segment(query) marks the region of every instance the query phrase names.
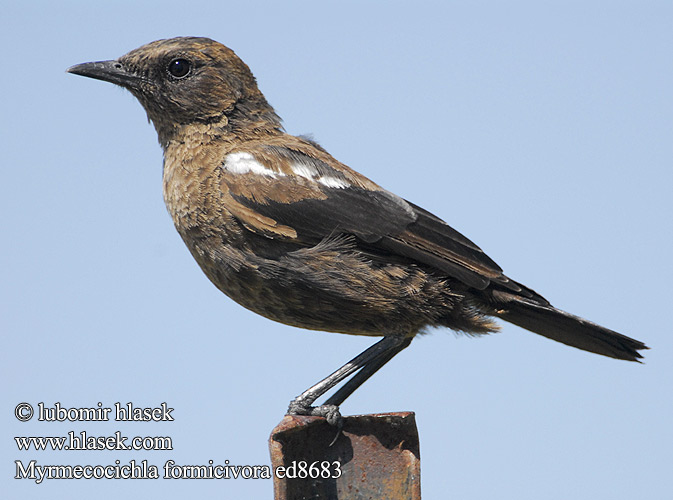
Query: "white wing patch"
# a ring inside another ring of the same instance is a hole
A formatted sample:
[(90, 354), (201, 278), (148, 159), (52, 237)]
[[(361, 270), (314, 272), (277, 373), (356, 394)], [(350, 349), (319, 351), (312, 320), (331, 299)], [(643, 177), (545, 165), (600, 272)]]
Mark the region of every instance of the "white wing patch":
[(350, 186), (350, 184), (344, 180), (333, 177), (327, 176), (323, 176), (318, 179), (318, 182), (328, 187), (342, 189)]
[[(254, 155), (248, 152), (237, 152), (226, 155), (223, 166), (228, 172), (236, 174), (246, 174), (250, 173), (275, 178), (285, 176), (283, 172), (275, 171), (265, 166), (255, 159)], [(350, 187), (350, 183), (343, 179), (334, 176), (321, 173), (315, 166), (305, 163), (296, 162), (291, 164), (291, 169), (296, 175), (331, 188), (341, 189)]]
[(252, 154), (247, 152), (237, 152), (226, 155), (223, 167), (231, 173), (240, 174), (252, 173), (272, 177), (284, 176), (283, 172), (276, 172), (266, 167), (256, 160)]
[(319, 175), (316, 169), (308, 165), (299, 163), (293, 163), (291, 166), (293, 172), (299, 176), (312, 180)]
[(339, 178), (327, 175), (323, 175), (314, 167), (308, 164), (300, 163), (294, 163), (290, 165), (295, 174), (328, 187), (340, 189), (351, 186), (348, 182)]

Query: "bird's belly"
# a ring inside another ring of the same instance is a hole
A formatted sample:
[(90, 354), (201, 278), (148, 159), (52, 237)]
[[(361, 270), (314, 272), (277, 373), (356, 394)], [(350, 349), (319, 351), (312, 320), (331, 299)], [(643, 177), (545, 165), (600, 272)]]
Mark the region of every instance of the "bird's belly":
[(217, 238), (216, 242), (191, 238), (188, 247), (206, 275), (220, 290), (242, 306), (272, 320), (302, 328), (368, 336), (399, 335), (415, 335), (423, 326), (437, 324), (437, 318), (452, 308), (453, 296), (446, 284), (415, 267), (405, 267), (397, 265), (377, 265), (341, 241), (329, 242), (287, 253), (272, 259), (258, 256), (248, 248), (241, 248)]

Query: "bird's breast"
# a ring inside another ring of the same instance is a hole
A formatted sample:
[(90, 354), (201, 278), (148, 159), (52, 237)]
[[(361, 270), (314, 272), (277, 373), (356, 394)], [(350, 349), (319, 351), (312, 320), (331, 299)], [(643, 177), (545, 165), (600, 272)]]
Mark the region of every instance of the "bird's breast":
[(217, 219), (222, 217), (222, 207), (218, 196), (219, 190), (217, 178), (217, 172), (221, 159), (224, 155), (222, 144), (211, 143), (202, 135), (197, 135), (169, 145), (164, 154), (163, 183), (163, 195), (166, 206), (178, 230), (182, 235), (184, 230), (193, 230), (199, 227), (217, 227)]

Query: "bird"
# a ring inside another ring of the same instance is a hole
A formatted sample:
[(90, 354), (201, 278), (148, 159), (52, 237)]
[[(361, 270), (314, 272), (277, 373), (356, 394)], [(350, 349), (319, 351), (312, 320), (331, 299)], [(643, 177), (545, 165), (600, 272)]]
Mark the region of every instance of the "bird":
[[(497, 318), (569, 346), (621, 360), (638, 361), (646, 344), (556, 308), (536, 291), (507, 277), (501, 268), (474, 243), (427, 210), (388, 191), (336, 159), (312, 138), (287, 134), (281, 120), (258, 87), (250, 68), (228, 47), (205, 37), (178, 37), (150, 42), (114, 60), (84, 63), (68, 68), (69, 73), (106, 81), (127, 89), (142, 105), (155, 128), (163, 151), (163, 198), (177, 230), (202, 271), (219, 290), (244, 307), (271, 320), (306, 329), (383, 338), (289, 402), (288, 414), (324, 416), (330, 424), (340, 422), (340, 405), (353, 392), (412, 341), (415, 336), (437, 326), (476, 336), (498, 331)], [(321, 405), (314, 405), (318, 398), (343, 382), (342, 386)]]

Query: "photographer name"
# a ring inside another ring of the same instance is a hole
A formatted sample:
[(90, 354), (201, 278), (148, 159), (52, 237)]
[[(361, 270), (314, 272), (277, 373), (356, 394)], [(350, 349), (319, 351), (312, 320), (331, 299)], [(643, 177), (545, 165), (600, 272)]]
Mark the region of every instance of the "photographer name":
[[(53, 407), (47, 407), (42, 403), (38, 403), (38, 420), (47, 422), (80, 421), (109, 421), (113, 408), (109, 407), (105, 407), (99, 402), (96, 407), (90, 408), (65, 408), (57, 401)], [(114, 421), (146, 422), (175, 421), (171, 413), (175, 409), (169, 408), (165, 402), (158, 407), (136, 407), (130, 402), (124, 405), (117, 403), (114, 404)]]

